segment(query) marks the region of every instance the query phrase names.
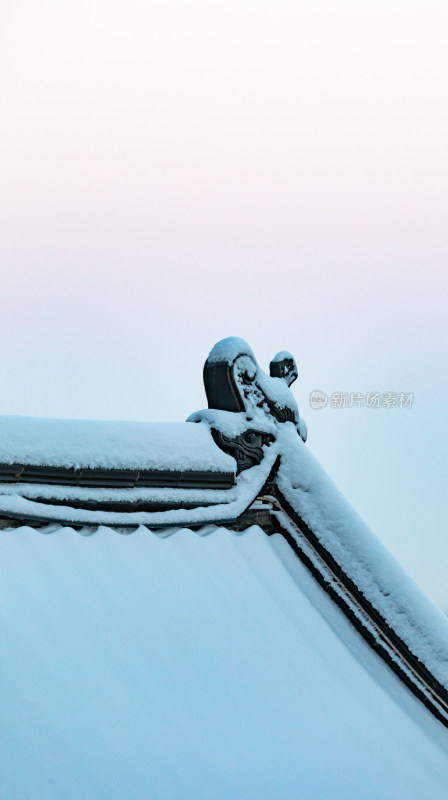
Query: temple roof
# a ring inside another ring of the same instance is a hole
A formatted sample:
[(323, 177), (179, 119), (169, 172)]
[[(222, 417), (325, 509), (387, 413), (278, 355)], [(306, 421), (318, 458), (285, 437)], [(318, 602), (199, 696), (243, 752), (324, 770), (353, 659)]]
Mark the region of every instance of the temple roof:
[(241, 533), (218, 527), (155, 533), (141, 527), (127, 537), (105, 526), (88, 535), (56, 526), (44, 533), (28, 527), (1, 533), (2, 580), (0, 586), (0, 619), (3, 693), (2, 704), (2, 790), (4, 798), (78, 799), (82, 797), (143, 800), (149, 798), (215, 800), (295, 797), (326, 800), (395, 798), (445, 800), (448, 779), (447, 732), (360, 635), (279, 533), (269, 536), (257, 525)]
[[(232, 338), (215, 345), (203, 369), (209, 408), (190, 415), (186, 424), (111, 423), (0, 418), (0, 546), (7, 576), (0, 605), (5, 623), (4, 646), (13, 693), (7, 709), (11, 716), (20, 695), (35, 691), (11, 723), (18, 744), (34, 765), (29, 774), (39, 788), (47, 772), (39, 761), (29, 726), (29, 703), (39, 703), (34, 723), (44, 729), (46, 746), (57, 762), (55, 792), (34, 791), (49, 798), (60, 797), (65, 774), (78, 788), (66, 797), (85, 795), (91, 779), (108, 796), (221, 797), (291, 796), (301, 787), (305, 798), (350, 796), (375, 799), (379, 796), (444, 797), (448, 765), (438, 749), (448, 744), (448, 620), (415, 584), (348, 503), (306, 445), (307, 429), (290, 387), (299, 372), (293, 357), (284, 350), (271, 360), (268, 376), (245, 341)], [(90, 729), (79, 753), (87, 783), (74, 766), (80, 730)], [(104, 774), (106, 757), (113, 761), (117, 773)], [(16, 796), (28, 796), (25, 775)], [(327, 769), (315, 771), (323, 752)], [(373, 749), (376, 763), (362, 756)]]

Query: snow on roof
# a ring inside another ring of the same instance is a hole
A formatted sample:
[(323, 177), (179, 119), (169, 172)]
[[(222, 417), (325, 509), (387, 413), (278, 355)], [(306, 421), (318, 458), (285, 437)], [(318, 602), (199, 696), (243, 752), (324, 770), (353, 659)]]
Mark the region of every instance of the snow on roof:
[[(77, 486), (76, 493), (68, 492), (66, 487), (40, 487), (24, 484), (10, 484), (0, 485), (0, 514), (13, 518), (54, 521), (78, 525), (106, 525), (129, 526), (145, 525), (157, 527), (161, 526), (202, 525), (208, 522), (220, 523), (235, 521), (253, 501), (265, 483), (277, 457), (277, 448), (271, 445), (261, 463), (237, 476), (235, 487), (229, 490), (209, 490), (205, 496), (202, 490), (175, 490), (171, 488), (143, 493), (143, 497), (168, 501), (169, 497), (182, 507), (156, 511), (142, 511), (96, 510), (72, 507), (69, 501), (71, 496), (86, 497)], [(87, 497), (99, 503), (106, 497), (111, 497), (111, 490), (91, 489)], [(117, 504), (129, 499), (130, 491), (115, 489), (112, 494)], [(190, 509), (187, 502), (193, 498), (198, 500), (198, 506)], [(51, 500), (67, 499), (67, 505), (53, 504)], [(139, 490), (135, 488), (132, 492), (136, 509)], [(46, 497), (45, 504), (39, 503), (38, 497)], [(200, 426), (191, 424), (192, 429)]]
[(22, 464), (40, 466), (116, 469), (167, 470), (198, 470), (235, 473), (235, 460), (222, 451), (214, 442), (208, 426), (204, 424), (170, 423), (117, 422), (0, 416), (0, 464)]
[(197, 534), (183, 529), (162, 537), (142, 528), (127, 537), (103, 527), (90, 537), (54, 525), (52, 534), (26, 528), (1, 532), (0, 635), (2, 654), (2, 793), (3, 797), (78, 800), (83, 797), (142, 800), (149, 798), (215, 800), (301, 797), (305, 800), (353, 798), (376, 800), (380, 797), (445, 800), (448, 781), (447, 732), (411, 694), (353, 628), (279, 536), (268, 537), (256, 526), (239, 535), (209, 526)]
[[(89, 422), (0, 417), (0, 523), (3, 528), (11, 518), (19, 525), (25, 520), (79, 526), (112, 526), (129, 531), (141, 524), (153, 529), (191, 528), (210, 524), (242, 527), (259, 521), (268, 533), (280, 531), (286, 548), (297, 564), (301, 558), (363, 636), (382, 652), (383, 658), (445, 725), (448, 720), (448, 621), (414, 583), (352, 509), (304, 445), (305, 427), (290, 387), (298, 372), (293, 357), (284, 351), (271, 362), (269, 376), (260, 369), (249, 346), (242, 339), (230, 338), (215, 345), (203, 371), (210, 409), (190, 416), (191, 422), (158, 424)], [(58, 468), (70, 468), (70, 487)], [(32, 465), (16, 474), (15, 464)], [(46, 465), (46, 470), (32, 472), (33, 465)], [(125, 471), (137, 469), (137, 478)], [(122, 472), (111, 477), (107, 470)], [(190, 480), (182, 478), (191, 469)], [(155, 479), (150, 470), (159, 471)]]
[(307, 447), (302, 443), (291, 423), (286, 423), (280, 431), (277, 444), (282, 457), (275, 484), (300, 518), (309, 528), (343, 571), (410, 649), (447, 690), (448, 688), (448, 619), (417, 585), (351, 506)]

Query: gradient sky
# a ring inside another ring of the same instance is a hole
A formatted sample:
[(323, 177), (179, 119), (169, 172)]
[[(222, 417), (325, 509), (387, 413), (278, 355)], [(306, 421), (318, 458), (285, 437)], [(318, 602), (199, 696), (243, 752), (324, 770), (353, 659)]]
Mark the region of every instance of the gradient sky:
[[(179, 420), (205, 405), (201, 374), (203, 361), (214, 342), (228, 334), (247, 338), (265, 369), (274, 352), (286, 348), (295, 354), (301, 374), (294, 390), (309, 427), (309, 446), (363, 517), (428, 593), (448, 612), (447, 560), (447, 282), (448, 5), (441, 2), (255, 1), (185, 2), (2, 0), (0, 34), (2, 121), (0, 128), (0, 213), (2, 413), (114, 419)], [(412, 410), (310, 409), (307, 396), (312, 391), (414, 391)]]

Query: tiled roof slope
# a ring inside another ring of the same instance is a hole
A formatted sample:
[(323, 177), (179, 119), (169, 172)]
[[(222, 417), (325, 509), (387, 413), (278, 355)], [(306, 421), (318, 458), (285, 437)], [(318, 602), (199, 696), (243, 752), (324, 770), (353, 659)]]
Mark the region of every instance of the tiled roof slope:
[[(0, 512), (3, 528), (28, 522), (33, 526), (61, 524), (89, 530), (106, 525), (128, 533), (142, 525), (160, 531), (211, 524), (242, 530), (255, 522), (268, 534), (281, 534), (290, 549), (388, 665), (441, 722), (448, 726), (448, 621), (412, 581), (344, 499), (305, 445), (307, 431), (290, 388), (298, 373), (292, 354), (283, 352), (272, 358), (269, 376), (261, 370), (250, 347), (241, 339), (231, 338), (216, 344), (204, 366), (204, 382), (210, 408), (193, 414), (185, 424), (161, 426), (69, 422), (5, 420), (0, 425), (5, 435), (0, 447), (1, 469), (14, 468), (0, 486)], [(44, 482), (26, 480), (27, 466), (52, 473)], [(117, 484), (120, 475), (127, 485)]]
[(1, 748), (1, 796), (10, 799), (78, 800), (82, 798), (193, 800), (271, 800), (275, 798), (389, 800), (445, 800), (448, 782), (447, 731), (435, 720), (362, 638), (278, 533), (269, 537), (257, 526), (241, 534), (220, 528), (152, 533), (143, 527), (126, 536), (103, 526), (90, 535), (56, 525), (38, 531), (29, 527), (0, 532), (2, 575), (0, 586), (0, 634), (2, 655)]

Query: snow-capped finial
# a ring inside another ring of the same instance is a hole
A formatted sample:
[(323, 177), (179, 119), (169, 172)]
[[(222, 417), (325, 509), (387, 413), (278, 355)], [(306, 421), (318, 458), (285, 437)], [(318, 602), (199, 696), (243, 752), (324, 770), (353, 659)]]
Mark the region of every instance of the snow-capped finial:
[(276, 354), (270, 363), (270, 376), (283, 379), (289, 387), (298, 378), (298, 372), (296, 363), (292, 354), (287, 351), (281, 351)]
[(206, 363), (210, 364), (211, 363), (224, 362), (230, 364), (234, 362), (239, 356), (244, 355), (250, 356), (255, 362), (256, 360), (253, 351), (247, 342), (243, 338), (231, 336), (226, 338), (225, 338), (216, 343), (210, 352)]
[(204, 382), (209, 408), (230, 412), (245, 412), (249, 419), (262, 412), (278, 423), (294, 422), (302, 438), (306, 438), (306, 427), (300, 419), (297, 404), (289, 387), (297, 377), (297, 368), (295, 360), (289, 352), (283, 351), (279, 352), (270, 363), (270, 377), (259, 366), (251, 348), (244, 340), (237, 337), (229, 337), (217, 343), (213, 348), (204, 366)]

